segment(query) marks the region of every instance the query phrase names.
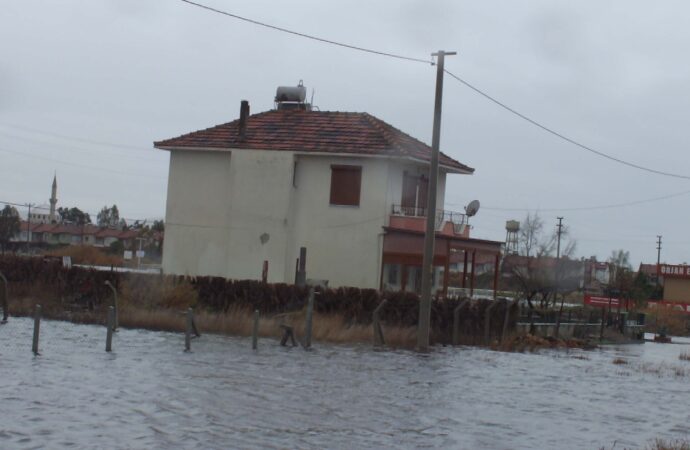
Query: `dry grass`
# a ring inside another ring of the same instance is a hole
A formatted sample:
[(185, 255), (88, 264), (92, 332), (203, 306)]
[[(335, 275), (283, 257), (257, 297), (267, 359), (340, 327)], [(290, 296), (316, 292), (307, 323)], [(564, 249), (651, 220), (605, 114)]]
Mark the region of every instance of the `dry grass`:
[(686, 351), (684, 351), (679, 355), (679, 359), (683, 361), (690, 361), (690, 352)]
[(70, 256), (73, 263), (76, 264), (86, 264), (108, 266), (123, 266), (123, 261), (122, 257), (117, 256), (106, 253), (104, 250), (94, 247), (85, 245), (72, 245), (47, 252), (46, 254), (50, 256)]
[(658, 438), (652, 443), (647, 446), (645, 450), (690, 450), (690, 443), (686, 440), (666, 440)]
[(655, 333), (662, 327), (666, 327), (668, 335), (677, 336), (683, 336), (688, 335), (688, 329), (689, 319), (687, 314), (670, 308), (660, 306), (655, 308), (648, 308), (645, 312), (647, 315), (645, 331)]
[(628, 361), (627, 360), (623, 358), (618, 357), (613, 359), (612, 363), (616, 365), (627, 365), (628, 363)]

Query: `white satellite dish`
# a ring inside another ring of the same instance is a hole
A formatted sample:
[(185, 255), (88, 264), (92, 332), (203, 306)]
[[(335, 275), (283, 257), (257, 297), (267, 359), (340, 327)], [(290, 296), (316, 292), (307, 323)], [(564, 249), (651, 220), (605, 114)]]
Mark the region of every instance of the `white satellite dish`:
[(472, 200), (465, 208), (465, 212), (468, 217), (471, 217), (475, 215), (478, 211), (480, 206), (480, 202), (477, 200)]

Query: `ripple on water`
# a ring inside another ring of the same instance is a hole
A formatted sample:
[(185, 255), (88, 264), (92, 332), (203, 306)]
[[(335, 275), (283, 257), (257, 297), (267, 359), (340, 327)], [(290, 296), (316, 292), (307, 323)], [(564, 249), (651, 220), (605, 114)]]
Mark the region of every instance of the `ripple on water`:
[[(43, 321), (43, 354), (36, 359), (22, 346), (6, 344), (8, 335), (30, 342), (31, 320), (15, 319), (0, 329), (0, 400), (0, 439), (18, 448), (62, 446), (84, 448), (95, 442), (114, 442), (114, 447), (155, 448), (465, 448), (469, 449), (600, 448), (626, 437), (625, 446), (636, 447), (659, 435), (687, 438), (690, 419), (680, 398), (687, 392), (688, 377), (671, 376), (671, 369), (656, 376), (633, 369), (643, 364), (676, 364), (679, 350), (657, 345), (584, 352), (521, 354), (500, 353), (468, 347), (439, 349), (423, 356), (409, 351), (373, 352), (366, 346), (335, 346), (316, 343), (314, 351), (279, 347), (275, 341), (262, 338), (258, 353), (251, 352), (249, 339), (205, 335), (193, 342), (193, 352), (184, 354), (182, 335), (122, 329), (114, 338), (114, 355), (103, 352), (104, 328)], [(623, 376), (611, 360), (618, 356), (630, 361)]]

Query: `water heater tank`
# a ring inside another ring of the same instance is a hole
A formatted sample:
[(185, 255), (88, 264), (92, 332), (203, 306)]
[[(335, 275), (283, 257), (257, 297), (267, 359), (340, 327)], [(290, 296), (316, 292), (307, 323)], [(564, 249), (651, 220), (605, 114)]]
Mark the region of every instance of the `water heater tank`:
[(302, 103), (305, 101), (307, 92), (305, 87), (301, 84), (297, 86), (282, 86), (278, 87), (276, 93), (275, 102), (297, 102)]

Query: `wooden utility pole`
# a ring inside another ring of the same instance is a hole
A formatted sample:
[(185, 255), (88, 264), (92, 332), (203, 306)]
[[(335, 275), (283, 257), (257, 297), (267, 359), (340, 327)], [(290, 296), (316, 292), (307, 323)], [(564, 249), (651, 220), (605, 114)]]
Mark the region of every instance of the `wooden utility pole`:
[(659, 286), (660, 270), (660, 254), (662, 246), (662, 237), (661, 235), (657, 235), (657, 270), (656, 285)]
[(421, 351), (427, 351), (429, 346), (432, 280), (434, 256), (437, 183), (438, 175), (441, 118), (444, 69), (444, 56), (449, 55), (455, 55), (457, 52), (445, 52), (441, 50), (431, 55), (437, 57), (437, 71), (434, 116), (432, 140), (432, 149), (429, 173), (429, 184), (427, 206), (426, 228), (422, 269), (421, 292), (419, 315), (417, 349)]

